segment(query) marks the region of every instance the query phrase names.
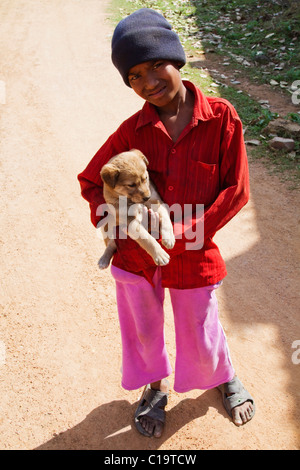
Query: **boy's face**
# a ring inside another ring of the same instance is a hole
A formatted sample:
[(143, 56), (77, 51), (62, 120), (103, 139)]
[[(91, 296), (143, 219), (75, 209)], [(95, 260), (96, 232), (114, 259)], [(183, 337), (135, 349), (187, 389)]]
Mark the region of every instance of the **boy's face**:
[(140, 97), (154, 105), (160, 107), (166, 106), (171, 103), (178, 93), (181, 87), (183, 86), (178, 66), (173, 62), (165, 60), (156, 60), (142, 63), (135, 66), (130, 69), (128, 75), (129, 82), (132, 88)]

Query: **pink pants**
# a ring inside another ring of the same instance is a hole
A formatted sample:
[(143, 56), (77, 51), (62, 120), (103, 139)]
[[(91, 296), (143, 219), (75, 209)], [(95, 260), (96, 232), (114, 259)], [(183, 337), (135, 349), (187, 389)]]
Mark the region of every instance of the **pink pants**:
[[(117, 302), (121, 332), (123, 357), (122, 362), (122, 387), (128, 390), (137, 389), (147, 384), (163, 379), (171, 374), (172, 370), (167, 353), (164, 338), (164, 313), (163, 309), (164, 295), (164, 290), (161, 285), (161, 269), (157, 268), (154, 278), (155, 287), (142, 277), (112, 266), (111, 271), (116, 283)], [(174, 389), (178, 392), (186, 392), (193, 389), (209, 389), (231, 380), (235, 374), (231, 363), (226, 338), (218, 317), (218, 308), (215, 290), (220, 283), (209, 287), (189, 289), (170, 289), (170, 294), (173, 310), (175, 326), (176, 346), (175, 378)]]

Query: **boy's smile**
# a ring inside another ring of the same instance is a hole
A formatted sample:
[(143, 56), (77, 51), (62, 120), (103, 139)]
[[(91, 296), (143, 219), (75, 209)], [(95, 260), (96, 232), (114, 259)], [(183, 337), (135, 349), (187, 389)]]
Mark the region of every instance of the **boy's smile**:
[(149, 61), (136, 65), (129, 70), (128, 77), (129, 82), (133, 90), (142, 98), (156, 107), (159, 115), (169, 135), (175, 143), (183, 130), (190, 121), (193, 113), (194, 96), (184, 85), (182, 81), (178, 65), (172, 61), (164, 60), (156, 60), (154, 61)]
[(142, 98), (154, 105), (160, 108), (168, 107), (173, 105), (176, 107), (178, 100), (180, 100), (185, 92), (185, 88), (182, 83), (179, 68), (175, 63), (165, 60), (156, 60), (142, 63), (135, 66), (130, 69), (128, 75), (129, 82), (133, 90)]

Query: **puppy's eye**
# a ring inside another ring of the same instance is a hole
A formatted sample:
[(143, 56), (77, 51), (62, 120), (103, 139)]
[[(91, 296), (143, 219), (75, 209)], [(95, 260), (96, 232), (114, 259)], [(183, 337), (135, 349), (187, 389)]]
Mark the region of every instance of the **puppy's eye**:
[(126, 185), (131, 188), (137, 187), (136, 186), (136, 184), (134, 183)]

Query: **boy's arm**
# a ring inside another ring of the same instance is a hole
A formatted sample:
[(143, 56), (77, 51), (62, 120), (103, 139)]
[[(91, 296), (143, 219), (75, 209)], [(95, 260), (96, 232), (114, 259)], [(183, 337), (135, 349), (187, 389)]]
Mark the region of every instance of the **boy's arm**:
[(190, 236), (191, 232), (195, 233), (200, 233), (199, 224), (204, 224), (203, 229), (204, 239), (201, 240), (199, 246), (194, 245), (193, 249), (201, 249), (201, 245), (209, 238), (213, 237), (215, 233), (233, 218), (249, 200), (249, 178), (247, 158), (242, 129), (242, 124), (239, 118), (231, 115), (230, 116), (220, 150), (220, 191), (217, 198), (210, 206), (206, 207), (203, 214), (197, 215), (193, 214), (190, 220), (185, 222), (184, 227), (181, 221), (175, 222), (174, 227), (176, 242), (174, 249), (170, 251), (171, 256), (175, 256), (186, 250), (186, 244), (194, 243)]
[(127, 145), (122, 135), (121, 128), (120, 128), (113, 134), (112, 134), (102, 147), (97, 152), (85, 169), (85, 170), (78, 175), (78, 179), (80, 184), (82, 197), (89, 202), (91, 214), (91, 221), (96, 228), (101, 216), (97, 214), (97, 210), (100, 205), (105, 204), (105, 201), (103, 195), (103, 183), (100, 174), (101, 169), (111, 157), (123, 151), (128, 150)]

